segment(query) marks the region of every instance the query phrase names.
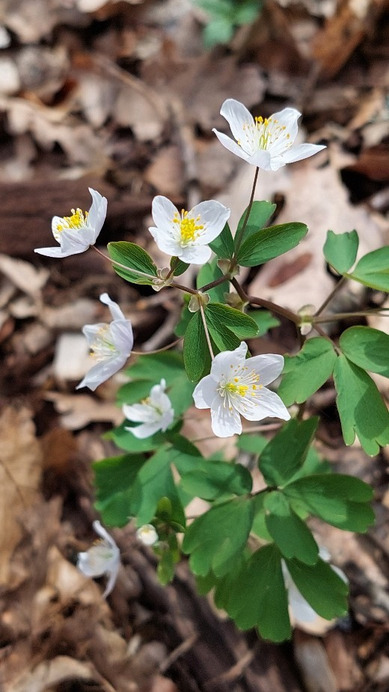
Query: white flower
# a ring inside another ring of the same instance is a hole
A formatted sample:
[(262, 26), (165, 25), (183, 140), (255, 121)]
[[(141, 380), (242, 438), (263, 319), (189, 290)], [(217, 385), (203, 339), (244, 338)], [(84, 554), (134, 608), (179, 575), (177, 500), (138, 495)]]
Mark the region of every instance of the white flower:
[(78, 389), (85, 386), (94, 391), (101, 383), (105, 381), (124, 366), (131, 352), (133, 344), (133, 334), (131, 322), (127, 320), (118, 305), (108, 297), (108, 293), (100, 295), (100, 301), (109, 307), (113, 319), (112, 323), (101, 323), (94, 325), (85, 325), (82, 330), (87, 340), (92, 356), (96, 362), (76, 388)]
[(92, 198), (92, 204), (88, 212), (84, 212), (79, 208), (71, 210), (72, 215), (68, 217), (62, 217), (54, 216), (52, 220), (52, 232), (55, 239), (59, 244), (59, 247), (52, 247), (35, 249), (35, 252), (50, 257), (61, 258), (81, 253), (87, 250), (89, 246), (94, 245), (104, 223), (107, 210), (107, 199), (94, 189), (88, 188)]
[(284, 360), (282, 356), (275, 354), (259, 355), (245, 359), (247, 348), (246, 342), (242, 342), (234, 351), (226, 351), (218, 354), (212, 362), (210, 374), (206, 376), (199, 382), (194, 391), (193, 396), (196, 407), (201, 409), (210, 408), (212, 429), (215, 435), (219, 437), (225, 437), (242, 433), (241, 415), (249, 421), (258, 421), (270, 416), (288, 420), (290, 416), (280, 397), (265, 386), (277, 378), (283, 369)]
[(307, 143), (294, 145), (298, 130), (297, 121), (301, 114), (294, 108), (285, 108), (267, 118), (257, 117), (253, 118), (251, 114), (243, 104), (233, 99), (226, 99), (221, 108), (220, 113), (228, 122), (235, 141), (223, 133), (213, 129), (220, 142), (230, 151), (246, 161), (262, 169), (275, 171), (286, 164), (307, 158), (322, 150), (326, 146)]
[(106, 574), (109, 577), (107, 585), (103, 595), (104, 599), (111, 592), (115, 584), (120, 564), (120, 551), (114, 540), (102, 526), (100, 522), (97, 520), (93, 522), (93, 527), (95, 531), (101, 538), (96, 541), (88, 551), (79, 553), (77, 564), (78, 569), (87, 577), (99, 577)]
[(208, 246), (221, 232), (230, 215), (230, 210), (220, 203), (214, 200), (201, 202), (189, 211), (182, 210), (181, 214), (170, 200), (160, 195), (154, 198), (152, 204), (152, 214), (155, 227), (150, 227), (149, 230), (160, 250), (171, 256), (175, 256), (187, 263), (202, 264), (208, 261), (211, 255), (211, 250)]
[(136, 534), (137, 539), (145, 545), (150, 546), (154, 545), (159, 539), (158, 533), (157, 532), (152, 524), (146, 524), (137, 529)]
[(142, 425), (135, 427), (126, 427), (125, 429), (129, 431), (136, 437), (142, 439), (149, 437), (159, 430), (164, 432), (172, 422), (174, 418), (174, 412), (169, 397), (165, 394), (166, 382), (163, 378), (160, 383), (152, 387), (149, 396), (138, 404), (130, 405), (124, 405), (122, 410), (125, 416), (129, 421), (142, 423)]
[[(281, 564), (285, 587), (287, 589), (288, 595), (289, 607), (294, 620), (303, 623), (311, 623), (319, 616), (316, 612), (300, 592), (293, 580), (284, 560), (281, 560)], [(348, 579), (342, 570), (336, 566), (330, 565), (331, 569), (346, 583), (348, 583)], [(329, 562), (330, 556), (327, 550), (322, 546), (319, 551), (319, 555), (322, 560)]]

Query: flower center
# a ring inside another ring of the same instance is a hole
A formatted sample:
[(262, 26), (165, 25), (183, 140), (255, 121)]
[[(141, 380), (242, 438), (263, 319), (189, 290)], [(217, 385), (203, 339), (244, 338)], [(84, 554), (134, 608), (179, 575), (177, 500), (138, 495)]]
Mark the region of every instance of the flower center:
[(106, 324), (101, 327), (96, 333), (95, 337), (95, 341), (91, 344), (90, 349), (90, 355), (94, 357), (98, 361), (104, 360), (108, 357), (111, 357), (117, 350), (114, 344), (113, 345), (110, 329), (110, 325)]
[(72, 215), (68, 217), (62, 217), (62, 223), (58, 223), (56, 229), (59, 233), (65, 230), (75, 230), (80, 229), (86, 226), (87, 222), (88, 212), (84, 212), (79, 208), (75, 209), (71, 209)]
[(263, 387), (259, 383), (260, 376), (254, 371), (249, 369), (245, 366), (234, 366), (230, 365), (232, 372), (222, 378), (218, 390), (218, 392), (230, 410), (234, 407), (234, 403), (236, 403), (241, 399), (246, 399), (249, 397), (255, 397), (259, 396), (259, 390)]
[(189, 217), (189, 212), (183, 209), (180, 215), (176, 212), (173, 218), (173, 223), (177, 224), (180, 236), (180, 245), (186, 245), (196, 240), (200, 231), (204, 230), (204, 225), (200, 223), (201, 219), (199, 214), (196, 218)]
[(162, 408), (155, 403), (151, 398), (152, 397), (146, 397), (145, 399), (141, 400), (141, 404), (151, 409), (160, 417), (162, 416), (164, 412)]
[(290, 135), (286, 130), (286, 125), (280, 125), (278, 120), (272, 117), (264, 118), (261, 116), (254, 117), (254, 123), (250, 122), (243, 125), (243, 131), (245, 136), (243, 141), (238, 140), (238, 144), (245, 150), (254, 151), (255, 149), (268, 150), (279, 142), (279, 140), (284, 140), (285, 148), (291, 147)]

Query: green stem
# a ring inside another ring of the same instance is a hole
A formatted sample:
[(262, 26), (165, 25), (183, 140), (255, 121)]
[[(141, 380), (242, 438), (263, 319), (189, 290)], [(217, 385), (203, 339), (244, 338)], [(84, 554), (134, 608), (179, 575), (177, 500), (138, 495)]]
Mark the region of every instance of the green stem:
[(313, 326), (320, 323), (324, 323), (333, 322), (342, 319), (346, 319), (356, 317), (365, 317), (371, 315), (378, 315), (387, 316), (385, 308), (380, 308), (376, 310), (364, 311), (349, 312), (341, 313), (336, 313), (329, 315), (325, 315), (316, 318), (314, 315), (313, 322)]
[(204, 308), (201, 302), (199, 302), (199, 306), (201, 317), (203, 324), (206, 338), (208, 347), (211, 357), (212, 361), (214, 359), (214, 355), (212, 346), (205, 317)]
[(242, 241), (243, 235), (247, 225), (249, 218), (254, 199), (255, 190), (257, 182), (259, 171), (258, 166), (255, 171), (254, 179), (249, 202), (243, 222), (242, 226), (237, 232), (235, 236), (234, 244), (235, 248), (233, 256), (231, 262), (231, 268), (233, 268), (237, 265), (236, 258)]
[(156, 275), (150, 275), (150, 274), (133, 269), (116, 261), (112, 259), (101, 251), (95, 246), (91, 246), (99, 255), (112, 264), (138, 276), (147, 278), (154, 281), (159, 279)]
[(338, 281), (333, 289), (325, 300), (316, 312), (314, 316), (319, 316), (321, 313), (329, 303), (337, 292), (342, 288), (346, 280), (347, 280), (345, 276), (342, 276), (340, 280)]
[(244, 302), (247, 302), (253, 305), (257, 305), (267, 309), (274, 313), (284, 317), (295, 324), (299, 326), (301, 320), (300, 316), (291, 311), (265, 299), (260, 298), (248, 295), (240, 285), (236, 278), (232, 278), (231, 282), (237, 291), (238, 294)]

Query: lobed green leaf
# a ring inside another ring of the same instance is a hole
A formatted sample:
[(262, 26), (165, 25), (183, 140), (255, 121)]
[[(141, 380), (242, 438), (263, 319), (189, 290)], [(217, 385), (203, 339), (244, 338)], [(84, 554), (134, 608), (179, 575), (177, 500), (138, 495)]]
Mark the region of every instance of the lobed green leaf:
[(322, 337), (318, 337), (307, 340), (298, 354), (294, 356), (285, 356), (284, 368), (281, 383), (279, 387), (278, 392), (287, 407), (295, 402), (300, 404), (304, 402), (323, 385), (332, 374), (337, 356), (331, 343)]
[(329, 229), (323, 250), (326, 261), (340, 274), (345, 274), (354, 264), (356, 259), (359, 243), (358, 233), (354, 230), (353, 231), (340, 234), (336, 234)]
[(318, 547), (311, 532), (306, 525), (291, 508), (288, 500), (282, 492), (274, 491), (266, 495), (264, 501), (264, 506), (266, 514), (266, 526), (270, 535), (278, 547), (283, 556), (287, 558), (295, 558), (306, 564), (312, 565), (317, 562), (319, 552)]
[(389, 246), (385, 246), (369, 253), (362, 257), (351, 274), (347, 274), (348, 277), (377, 290), (389, 292)]
[(348, 360), (363, 369), (389, 377), (389, 335), (379, 330), (365, 326), (354, 326), (344, 331), (340, 337), (339, 344), (344, 354)]
[(131, 454), (127, 454), (121, 456), (113, 457), (93, 463), (93, 468), (95, 477), (96, 497), (95, 507), (100, 513), (105, 524), (109, 526), (116, 526), (120, 527), (126, 525), (129, 519), (132, 490), (136, 477), (146, 460), (145, 456), (140, 454), (135, 455)]
[(347, 613), (348, 603), (347, 604), (348, 586), (338, 574), (323, 560), (319, 559), (315, 565), (309, 566), (295, 560), (286, 560), (287, 567), (296, 586), (302, 595), (315, 611), (324, 618), (330, 620), (335, 617), (339, 617)]
[(267, 445), (262, 452), (259, 461), (259, 468), (269, 486), (282, 486), (291, 479), (302, 466), (307, 454), (317, 427), (318, 421), (318, 417), (314, 417), (300, 422), (294, 419), (288, 421)]

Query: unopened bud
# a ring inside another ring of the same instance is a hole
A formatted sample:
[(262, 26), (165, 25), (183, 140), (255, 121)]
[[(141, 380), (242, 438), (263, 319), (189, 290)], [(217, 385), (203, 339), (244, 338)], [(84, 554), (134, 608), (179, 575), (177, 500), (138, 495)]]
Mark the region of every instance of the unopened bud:
[(188, 310), (193, 313), (197, 312), (200, 308), (201, 305), (205, 307), (208, 303), (210, 299), (208, 293), (203, 293), (199, 291), (199, 292), (194, 295), (192, 295), (188, 304)]

